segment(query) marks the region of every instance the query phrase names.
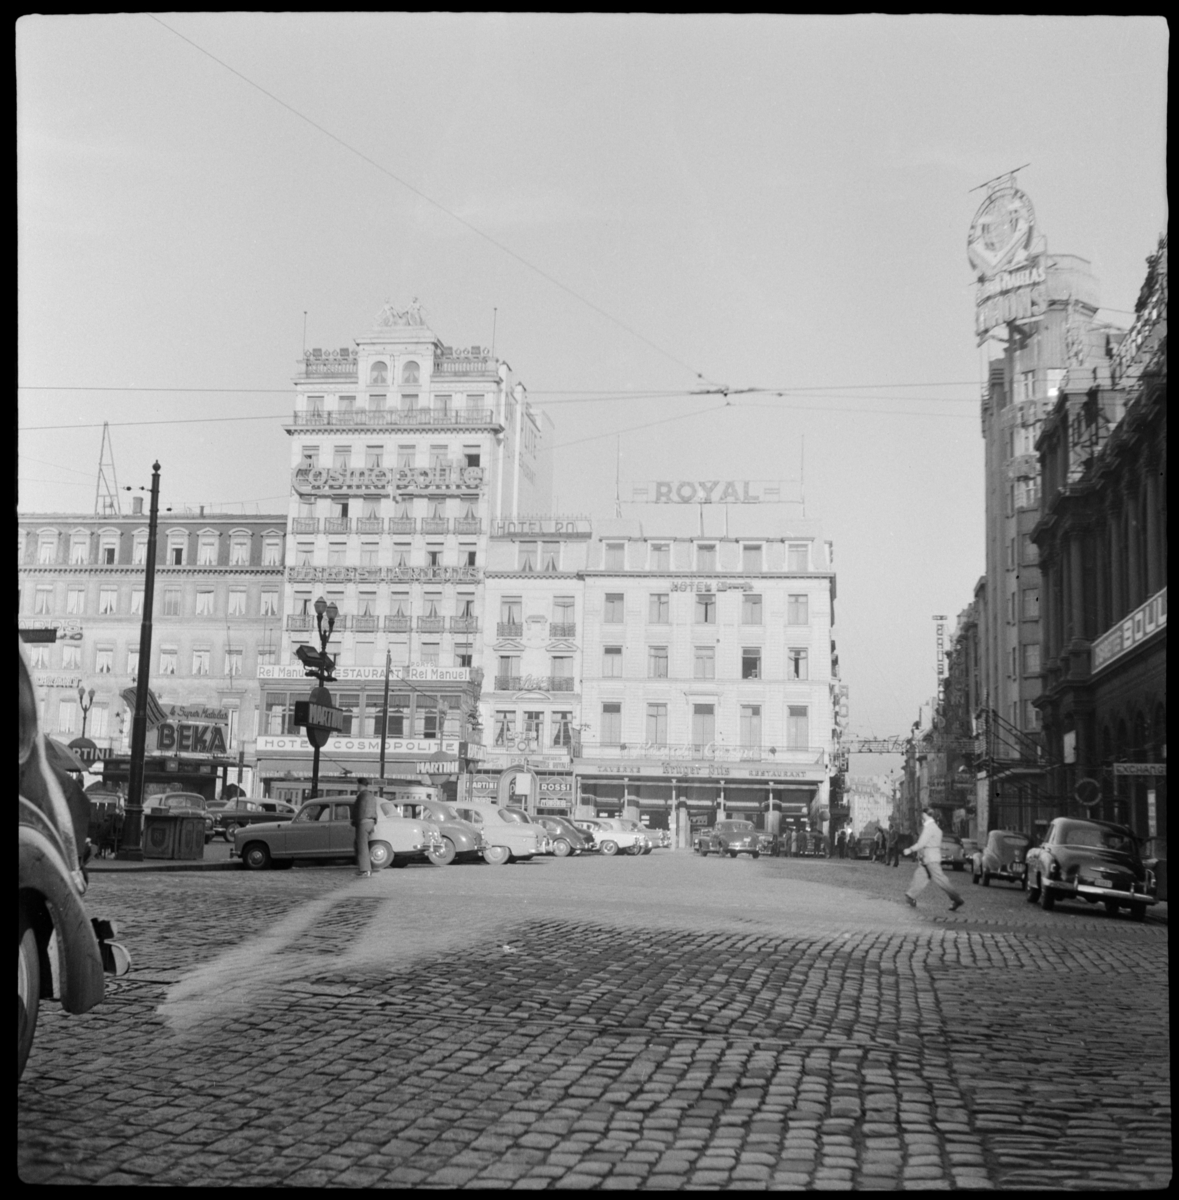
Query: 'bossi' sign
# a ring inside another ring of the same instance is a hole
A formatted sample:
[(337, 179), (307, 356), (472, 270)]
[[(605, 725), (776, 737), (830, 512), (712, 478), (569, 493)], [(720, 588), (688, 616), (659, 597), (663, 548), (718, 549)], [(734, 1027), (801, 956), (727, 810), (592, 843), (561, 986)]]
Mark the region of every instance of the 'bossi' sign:
[(295, 491), (317, 493), (337, 491), (352, 492), (385, 492), (448, 493), (479, 491), (483, 487), (484, 475), (482, 467), (465, 467), (448, 463), (427, 468), (394, 468), (374, 467), (362, 468), (314, 467), (297, 470), (295, 477)]

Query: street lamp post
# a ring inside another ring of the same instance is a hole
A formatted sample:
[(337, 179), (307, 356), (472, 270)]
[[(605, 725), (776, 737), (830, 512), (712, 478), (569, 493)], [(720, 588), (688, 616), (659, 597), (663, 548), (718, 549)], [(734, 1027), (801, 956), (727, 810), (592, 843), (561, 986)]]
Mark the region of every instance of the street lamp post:
[[(320, 653), (316, 671), (319, 687), (323, 688), (325, 684), (325, 677), (328, 673), (326, 665), (326, 651), (339, 611), (335, 603), (328, 604), (321, 596), (315, 602), (314, 606), (318, 636), (320, 643)], [(320, 752), (320, 746), (315, 744), (313, 752), (313, 768), (310, 799), (315, 799), (318, 795)], [(325, 615), (327, 619), (327, 628), (325, 633), (324, 622)]]
[(95, 689), (91, 688), (88, 692), (82, 686), (78, 686), (78, 692), (79, 702), (82, 715), (82, 727), (81, 736), (84, 740), (86, 736), (87, 721), (89, 712), (93, 706), (95, 694)]

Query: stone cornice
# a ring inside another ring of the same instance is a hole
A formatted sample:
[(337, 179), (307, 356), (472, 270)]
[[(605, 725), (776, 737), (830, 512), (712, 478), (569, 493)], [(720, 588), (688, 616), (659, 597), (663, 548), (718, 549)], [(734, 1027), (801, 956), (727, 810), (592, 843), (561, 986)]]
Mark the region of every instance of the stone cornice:
[[(96, 576), (120, 579), (135, 577), (142, 580), (144, 576), (144, 565), (70, 564), (18, 564), (18, 571), (29, 575), (80, 577)], [(209, 582), (228, 577), (255, 576), (266, 578), (275, 577), (281, 579), (285, 569), (282, 565), (270, 566), (167, 566), (157, 565), (155, 579), (175, 578), (206, 577)]]

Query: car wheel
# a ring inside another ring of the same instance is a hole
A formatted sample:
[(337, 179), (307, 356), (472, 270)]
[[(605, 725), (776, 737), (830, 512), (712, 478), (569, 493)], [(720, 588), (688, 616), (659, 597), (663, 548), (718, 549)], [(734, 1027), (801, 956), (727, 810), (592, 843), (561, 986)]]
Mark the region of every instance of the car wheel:
[(511, 853), (509, 848), (505, 846), (490, 846), (483, 853), (484, 861), (490, 865), (497, 866), (506, 864), (511, 859)]
[(291, 858), (273, 860), (272, 865), (274, 869), (284, 870), (293, 868), (295, 860)]
[(1105, 900), (1103, 903), (1106, 910), (1112, 917), (1117, 914), (1120, 906), (1116, 900)]
[(960, 863), (953, 863), (953, 869), (960, 872), (964, 870), (964, 864)]
[(736, 859), (738, 855), (738, 852), (734, 850), (729, 850), (728, 853), (731, 858)]
[(752, 859), (758, 859), (760, 856), (760, 852), (755, 850), (752, 854)]
[(607, 839), (601, 843), (601, 850), (603, 854), (610, 856), (616, 855), (620, 849), (618, 845), (615, 841)]
[(991, 879), (991, 876), (989, 872), (984, 870), (981, 881), (983, 887), (989, 887)]
[(1055, 896), (1052, 890), (1045, 886), (1042, 880), (1040, 881), (1039, 898), (1040, 907), (1045, 911), (1053, 911), (1055, 904)]
[(642, 855), (648, 855), (652, 853), (653, 847), (648, 846), (642, 849)]
[(1129, 904), (1129, 915), (1132, 920), (1140, 922), (1145, 921), (1147, 912), (1147, 905), (1137, 903)]
[(572, 848), (569, 842), (566, 839), (560, 838), (553, 842), (553, 852), (555, 857), (566, 857), (570, 855)]
[(269, 849), (264, 843), (254, 842), (247, 845), (242, 852), (242, 862), (249, 870), (262, 870), (267, 868), (271, 865), (272, 859)]
[(368, 847), (370, 866), (372, 870), (381, 870), (388, 866), (393, 858), (393, 852), (388, 843), (381, 841), (370, 842)]
[(444, 837), (442, 850), (428, 852), (427, 857), (432, 864), (442, 867), (452, 864), (457, 856), (457, 850), (452, 840)]
[(227, 843), (232, 844), (234, 840), (234, 835), (237, 828), (233, 825), (229, 825), (224, 828), (222, 832), (224, 839)]
[(701, 844), (696, 847), (698, 853), (702, 856), (707, 856), (709, 852), (708, 848), (702, 844)]
[(40, 990), (40, 961), (36, 935), (24, 905), (19, 908), (18, 941), (18, 1082), (22, 1075), (33, 1044), (39, 1012)]

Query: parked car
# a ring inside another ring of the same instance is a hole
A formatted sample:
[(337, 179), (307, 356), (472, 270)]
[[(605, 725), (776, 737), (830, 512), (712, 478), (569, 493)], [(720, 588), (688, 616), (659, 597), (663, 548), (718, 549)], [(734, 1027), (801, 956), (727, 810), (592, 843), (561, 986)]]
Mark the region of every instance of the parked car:
[(656, 844), (656, 838), (651, 831), (637, 821), (626, 819), (622, 819), (617, 822), (619, 830), (640, 835), (642, 840), (628, 848), (628, 853), (635, 854), (649, 855), (653, 850)]
[(780, 840), (778, 835), (767, 831), (759, 831), (758, 836), (759, 852), (771, 856), (777, 856), (779, 852)]
[(211, 806), (214, 832), (222, 835), (228, 843), (232, 841), (236, 829), (254, 824), (293, 819), (298, 810), (293, 806), (280, 801), (239, 798), (230, 802)]
[(1042, 844), (1027, 851), (1027, 886), (1029, 902), (1039, 901), (1043, 909), (1052, 911), (1057, 901), (1079, 899), (1092, 904), (1100, 901), (1112, 915), (1125, 906), (1134, 920), (1144, 920), (1148, 907), (1157, 903), (1155, 876), (1142, 862), (1138, 840), (1129, 828), (1102, 821), (1058, 817), (1051, 822)]
[(578, 828), (568, 819), (554, 816), (539, 816), (535, 819), (549, 834), (552, 844), (552, 853), (558, 857), (562, 857), (579, 854), (593, 849), (593, 838)]
[(589, 834), (594, 838), (595, 849), (608, 856), (616, 855), (620, 850), (632, 853), (641, 853), (645, 844), (650, 844), (645, 834), (635, 823), (608, 818), (579, 818), (574, 821), (576, 827)]
[(988, 835), (985, 847), (978, 849), (973, 853), (971, 871), (972, 883), (988, 886), (993, 878), (1018, 883), (1022, 890), (1026, 885), (1026, 858), (1030, 845), (1030, 839), (1026, 834), (1005, 830), (992, 830)]
[(435, 866), (446, 866), (461, 860), (466, 861), (480, 859), (488, 845), (479, 828), (471, 822), (461, 819), (452, 805), (439, 799), (393, 801), (402, 817), (426, 819), (437, 827), (442, 836), (442, 849), (428, 852), (427, 857)]
[(942, 855), (941, 862), (943, 867), (950, 866), (956, 871), (961, 871), (965, 869), (967, 860), (961, 839), (956, 836), (948, 834), (943, 834), (942, 841)]
[[(334, 796), (305, 802), (290, 821), (257, 824), (235, 830), (230, 857), (240, 858), (244, 866), (253, 870), (290, 867), (296, 862), (351, 858), (355, 852), (355, 830), (352, 824), (352, 813), (357, 797)], [(442, 848), (443, 837), (437, 827), (428, 821), (402, 818), (393, 802), (380, 800), (376, 825), (368, 843), (372, 870), (422, 859)]]
[(18, 1080), (22, 1076), (33, 1044), (42, 1000), (58, 999), (66, 1013), (86, 1013), (105, 998), (105, 974), (123, 975), (131, 968), (127, 950), (113, 939), (117, 932), (113, 923), (89, 917), (84, 900), (88, 883), (80, 850), (86, 843), (89, 801), (79, 784), (49, 766), (38, 724), (38, 700), (22, 649), (18, 642)]
[(514, 860), (527, 860), (536, 855), (547, 853), (551, 847), (548, 833), (544, 828), (531, 821), (526, 813), (497, 805), (493, 802), (465, 801), (453, 805), (457, 815), (480, 830), (486, 844), (483, 854), (485, 863), (498, 866)]
[(722, 855), (726, 854), (735, 859), (740, 854), (748, 854), (755, 858), (760, 857), (761, 852), (759, 832), (751, 822), (742, 820), (727, 820), (718, 822), (705, 838), (700, 839), (698, 850), (704, 857), (714, 852)]
[(164, 792), (153, 794), (144, 798), (144, 815), (153, 812), (170, 812), (188, 814), (199, 813), (204, 819), (204, 840), (206, 844), (212, 841), (215, 830), (215, 817), (208, 801), (200, 793), (184, 792)]

